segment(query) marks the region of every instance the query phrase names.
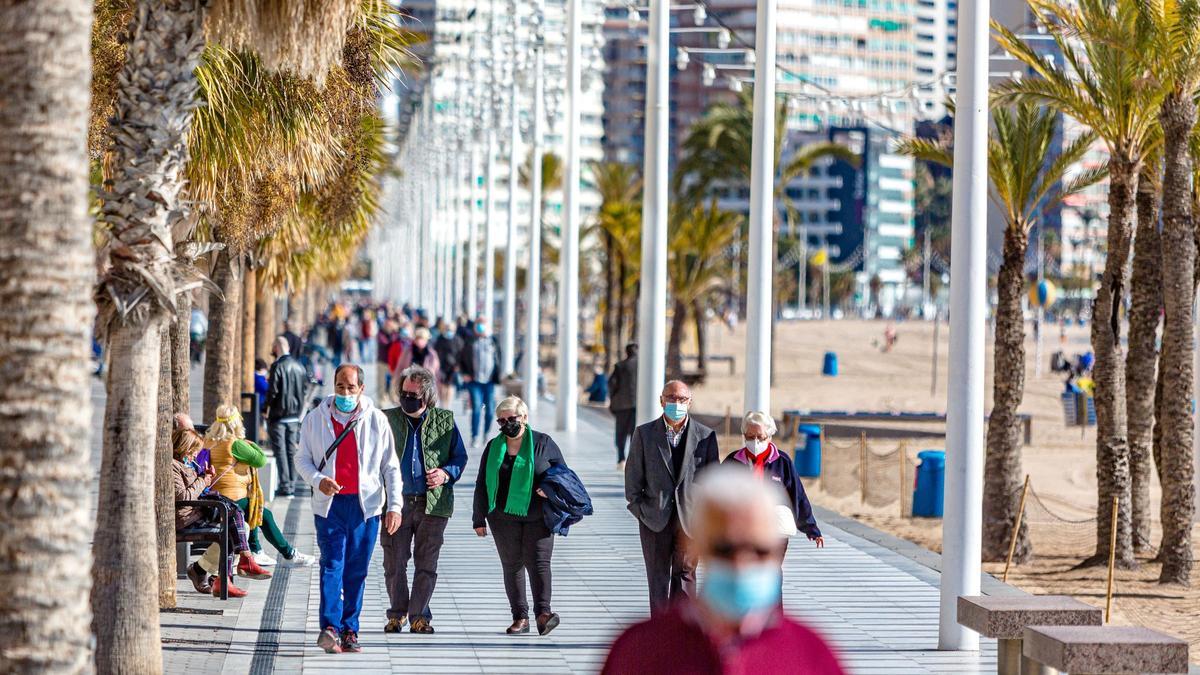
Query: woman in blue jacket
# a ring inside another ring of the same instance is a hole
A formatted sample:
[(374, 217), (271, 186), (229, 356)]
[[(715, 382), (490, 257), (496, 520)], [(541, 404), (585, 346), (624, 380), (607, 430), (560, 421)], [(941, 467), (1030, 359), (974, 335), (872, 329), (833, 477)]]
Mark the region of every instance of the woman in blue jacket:
[(792, 460), (778, 449), (771, 441), (777, 430), (774, 420), (766, 413), (751, 410), (743, 418), (742, 427), (745, 446), (726, 457), (723, 463), (745, 466), (761, 479), (775, 481), (787, 492), (789, 502), (786, 508), (789, 513), (780, 512), (780, 528), (786, 536), (793, 536), (802, 531), (819, 549), (825, 545), (803, 485), (796, 472)]

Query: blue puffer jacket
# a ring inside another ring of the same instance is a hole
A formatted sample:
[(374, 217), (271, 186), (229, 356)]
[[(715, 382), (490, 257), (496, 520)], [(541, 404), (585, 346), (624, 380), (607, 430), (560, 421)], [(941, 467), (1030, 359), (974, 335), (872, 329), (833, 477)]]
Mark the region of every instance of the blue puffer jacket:
[(544, 522), (552, 532), (567, 537), (569, 527), (581, 521), (584, 516), (592, 515), (593, 511), (590, 498), (578, 475), (566, 465), (557, 464), (550, 466), (541, 479), (539, 487), (546, 495), (543, 505)]

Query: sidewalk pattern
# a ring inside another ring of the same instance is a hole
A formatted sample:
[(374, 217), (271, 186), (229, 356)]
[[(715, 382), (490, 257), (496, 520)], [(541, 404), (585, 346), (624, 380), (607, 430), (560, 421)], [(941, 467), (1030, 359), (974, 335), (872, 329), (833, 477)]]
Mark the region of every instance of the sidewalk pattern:
[[(594, 673), (600, 669), (609, 644), (622, 628), (647, 616), (647, 595), (637, 526), (624, 507), (623, 484), (611, 445), (611, 418), (604, 411), (582, 408), (577, 434), (552, 433), (589, 489), (597, 512), (555, 543), (553, 604), (563, 623), (550, 637), (504, 635), (510, 619), (493, 540), (477, 538), (470, 526), (469, 497), (478, 468), (479, 449), (470, 450), (471, 462), (456, 489), (459, 495), (440, 560), (438, 585), (432, 603), (436, 635), (383, 634), (387, 601), (380, 551), (374, 556), (362, 617), (362, 654), (328, 655), (316, 648), (318, 593), (317, 568), (277, 567), (271, 581), (242, 581), (251, 592), (245, 600), (224, 603), (195, 595), (182, 581), (179, 612), (163, 613), (165, 662), (168, 672), (267, 673), (271, 672)], [(823, 523), (827, 547), (820, 551), (804, 540), (792, 541), (785, 566), (785, 607), (833, 641), (852, 673), (874, 674), (995, 672), (995, 643), (984, 639), (981, 653), (936, 652), (938, 597), (935, 572), (835, 526)], [(272, 504), (291, 541), (302, 551), (316, 553), (309, 500), (297, 499)], [(544, 403), (537, 420), (551, 419), (550, 404)]]

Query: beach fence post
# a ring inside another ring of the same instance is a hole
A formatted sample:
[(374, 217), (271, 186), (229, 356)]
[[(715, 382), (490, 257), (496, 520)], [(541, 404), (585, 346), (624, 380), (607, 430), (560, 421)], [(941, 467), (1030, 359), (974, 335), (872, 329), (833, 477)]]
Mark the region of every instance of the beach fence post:
[(862, 503), (865, 503), (867, 487), (867, 447), (866, 432), (861, 430), (860, 435), (860, 498)]
[(730, 436), (732, 432), (731, 419), (731, 407), (727, 406), (725, 411), (724, 430), (724, 436)]
[(901, 519), (905, 518), (904, 497), (906, 489), (906, 472), (907, 450), (907, 439), (901, 441), (898, 453), (899, 457), (899, 509)]
[(819, 428), (821, 453), (820, 463), (821, 475), (822, 481), (826, 475), (827, 475), (824, 468), (824, 460), (828, 453), (828, 449), (826, 444), (825, 425), (821, 424)]
[(1004, 570), (1002, 577), (1002, 582), (1007, 582), (1009, 571), (1014, 553), (1022, 522), (1023, 514), (1030, 485), (1030, 475), (1026, 474), (1019, 504), (1018, 512), (1015, 518), (1014, 527), (1012, 532)]
[(1109, 556), (1105, 612), (1105, 623), (1111, 622), (1111, 613), (1114, 585), (1115, 552), (1117, 537), (1119, 497), (1114, 495), (1113, 499)]

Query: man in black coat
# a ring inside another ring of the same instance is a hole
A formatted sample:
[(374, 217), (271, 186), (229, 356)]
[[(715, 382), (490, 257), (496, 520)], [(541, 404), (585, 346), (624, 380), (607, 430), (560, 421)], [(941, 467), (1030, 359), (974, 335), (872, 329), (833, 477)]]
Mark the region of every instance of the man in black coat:
[(282, 335), (276, 339), (272, 352), (276, 359), (268, 372), (268, 388), (266, 403), (270, 444), (275, 451), (279, 481), (276, 496), (291, 497), (294, 493), (294, 481), (299, 480), (293, 461), (299, 445), (300, 426), (308, 383), (308, 376), (304, 365), (295, 357), (291, 355), (288, 339)]
[(615, 365), (609, 382), (610, 409), (615, 418), (615, 437), (618, 459), (618, 468), (624, 468), (625, 464), (627, 444), (635, 429), (636, 415), (637, 362), (638, 344), (632, 343), (625, 347), (626, 357)]
[(713, 430), (690, 418), (688, 411), (691, 401), (691, 391), (684, 382), (673, 381), (666, 384), (660, 399), (664, 409), (663, 416), (638, 427), (633, 435), (625, 471), (625, 491), (629, 510), (637, 517), (647, 577), (652, 616), (666, 610), (671, 602), (682, 596), (694, 596), (696, 591), (696, 560), (688, 551), (687, 527), (691, 513), (691, 488), (697, 474), (706, 467), (719, 464), (720, 459), (716, 435)]

